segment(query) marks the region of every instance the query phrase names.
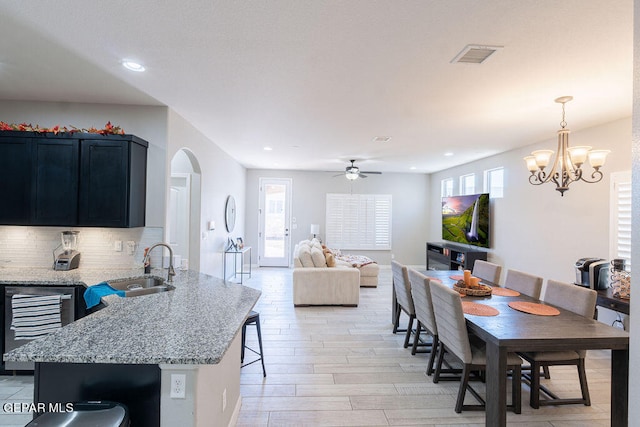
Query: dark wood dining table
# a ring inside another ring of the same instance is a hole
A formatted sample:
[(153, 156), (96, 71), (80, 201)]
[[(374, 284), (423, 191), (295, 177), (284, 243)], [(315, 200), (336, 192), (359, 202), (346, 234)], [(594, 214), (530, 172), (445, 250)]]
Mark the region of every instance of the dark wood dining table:
[[(465, 315), (469, 330), (485, 341), (487, 355), (486, 378), (486, 426), (506, 426), (507, 390), (507, 371), (506, 367), (507, 353), (512, 352), (594, 349), (611, 349), (611, 426), (627, 426), (628, 410), (629, 334), (622, 330), (559, 308), (560, 314), (553, 316), (543, 316), (528, 314), (511, 308), (508, 304), (513, 301), (543, 302), (527, 296), (507, 297), (497, 295), (484, 297), (465, 296), (464, 300), (485, 304), (496, 308), (500, 313), (495, 316)], [(429, 277), (439, 279), (445, 284), (452, 286), (455, 281), (451, 279), (451, 275), (462, 275), (462, 271), (441, 271), (429, 270), (421, 272)]]

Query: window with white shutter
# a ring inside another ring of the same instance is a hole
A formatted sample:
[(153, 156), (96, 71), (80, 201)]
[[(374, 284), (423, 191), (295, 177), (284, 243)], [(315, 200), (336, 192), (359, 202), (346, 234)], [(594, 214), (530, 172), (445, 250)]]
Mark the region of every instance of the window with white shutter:
[(332, 248), (354, 250), (391, 250), (391, 227), (392, 195), (362, 194), (347, 194), (327, 193), (326, 198), (326, 245)]
[(625, 270), (631, 271), (631, 230), (632, 208), (632, 184), (630, 171), (611, 173), (611, 192), (610, 215), (610, 259), (621, 258), (625, 260), (626, 264)]

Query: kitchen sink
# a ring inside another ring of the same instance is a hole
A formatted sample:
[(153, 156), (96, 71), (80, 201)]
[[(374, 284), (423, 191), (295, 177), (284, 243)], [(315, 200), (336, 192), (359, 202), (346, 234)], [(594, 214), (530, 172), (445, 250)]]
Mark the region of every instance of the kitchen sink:
[(125, 297), (133, 297), (171, 291), (175, 289), (175, 286), (166, 283), (163, 279), (155, 277), (145, 277), (141, 278), (119, 280), (115, 280), (109, 283), (110, 286), (115, 289), (125, 291)]

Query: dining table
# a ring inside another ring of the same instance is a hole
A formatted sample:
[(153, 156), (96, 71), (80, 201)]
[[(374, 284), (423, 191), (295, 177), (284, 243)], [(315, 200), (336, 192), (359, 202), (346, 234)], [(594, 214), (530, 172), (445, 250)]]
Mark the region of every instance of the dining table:
[[(508, 303), (516, 301), (535, 304), (552, 305), (522, 294), (515, 296), (501, 296), (492, 294), (488, 296), (464, 296), (464, 301), (469, 301), (490, 306), (498, 311), (498, 315), (488, 316), (465, 314), (468, 330), (486, 342), (487, 363), (486, 368), (486, 401), (485, 414), (487, 426), (506, 426), (507, 390), (507, 353), (514, 352), (611, 349), (611, 426), (627, 426), (628, 412), (629, 335), (625, 331), (557, 307), (557, 315), (540, 315), (526, 313), (512, 308)], [(463, 273), (462, 271), (428, 270), (420, 271), (431, 279), (438, 279), (444, 284), (452, 287)], [(494, 287), (498, 285), (483, 280), (481, 283)]]

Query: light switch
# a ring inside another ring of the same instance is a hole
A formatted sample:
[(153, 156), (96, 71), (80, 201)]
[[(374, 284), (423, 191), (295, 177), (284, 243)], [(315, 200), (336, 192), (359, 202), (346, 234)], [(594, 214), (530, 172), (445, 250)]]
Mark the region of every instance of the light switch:
[(120, 240), (116, 240), (114, 243), (114, 250), (118, 252), (122, 252), (123, 250), (123, 242)]

